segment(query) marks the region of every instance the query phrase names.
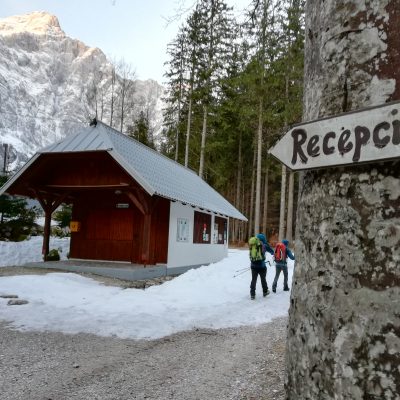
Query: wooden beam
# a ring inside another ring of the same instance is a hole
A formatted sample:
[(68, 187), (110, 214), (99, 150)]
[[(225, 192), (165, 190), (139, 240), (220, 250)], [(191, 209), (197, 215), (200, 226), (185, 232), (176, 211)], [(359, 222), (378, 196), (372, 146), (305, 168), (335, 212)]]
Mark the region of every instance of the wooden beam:
[(151, 214), (152, 210), (152, 206), (153, 198), (142, 190), (140, 190), (136, 189), (135, 192), (136, 196), (141, 204), (143, 209), (145, 210), (145, 214)]
[(130, 192), (124, 192), (133, 203), (139, 210), (143, 215), (146, 214), (145, 209), (142, 204), (139, 200), (135, 195), (134, 193)]
[(121, 184), (101, 185), (75, 185), (53, 184), (48, 185), (44, 186), (47, 188), (66, 189), (71, 190), (78, 189), (82, 190), (83, 189), (91, 189), (89, 190), (98, 189), (125, 189), (130, 186), (129, 185), (128, 183), (119, 183)]
[(70, 196), (70, 192), (66, 192), (60, 195), (54, 195), (48, 194), (42, 195), (44, 194), (40, 192), (35, 190), (35, 196), (38, 200), (45, 211), (48, 210), (52, 213), (66, 198)]

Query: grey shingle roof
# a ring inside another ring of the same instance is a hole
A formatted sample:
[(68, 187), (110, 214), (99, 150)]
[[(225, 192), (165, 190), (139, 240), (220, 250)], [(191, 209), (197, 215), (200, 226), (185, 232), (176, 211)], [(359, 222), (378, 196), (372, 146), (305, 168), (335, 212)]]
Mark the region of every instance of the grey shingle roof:
[(222, 196), (191, 170), (151, 149), (150, 148), (98, 121), (97, 126), (86, 126), (74, 136), (70, 136), (59, 142), (42, 149), (37, 153), (49, 153), (95, 151), (108, 151), (115, 160), (151, 195), (156, 194), (162, 197), (182, 202), (231, 217), (243, 220), (247, 220), (241, 213)]

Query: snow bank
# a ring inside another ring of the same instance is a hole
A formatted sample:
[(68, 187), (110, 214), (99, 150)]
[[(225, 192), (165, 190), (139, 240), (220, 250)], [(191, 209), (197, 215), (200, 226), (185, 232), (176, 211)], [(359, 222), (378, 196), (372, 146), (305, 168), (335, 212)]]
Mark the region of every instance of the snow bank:
[[(256, 300), (251, 301), (249, 297), (250, 271), (237, 275), (236, 271), (248, 265), (248, 251), (230, 250), (227, 258), (220, 262), (189, 271), (159, 286), (153, 286), (145, 290), (105, 286), (93, 280), (71, 273), (50, 273), (46, 275), (16, 276), (0, 278), (0, 293), (16, 294), (22, 299), (28, 300), (30, 304), (19, 306), (6, 306), (7, 300), (0, 298), (0, 319), (8, 321), (12, 327), (20, 330), (57, 331), (72, 334), (82, 332), (106, 336), (117, 336), (123, 338), (152, 339), (195, 328), (215, 328), (235, 327), (243, 325), (256, 325), (270, 321), (275, 317), (286, 316), (289, 306), (290, 292), (283, 292), (283, 279), (281, 275), (276, 293), (263, 298), (260, 282), (258, 280)], [(275, 268), (269, 268), (267, 275), (268, 284), (271, 289)], [(289, 284), (293, 270), (293, 262), (289, 262)]]
[[(38, 262), (43, 261), (42, 250), (43, 236), (37, 236), (25, 241), (19, 242), (10, 242), (0, 241), (0, 267), (11, 266), (16, 266), (25, 264), (29, 262)], [(69, 246), (70, 242), (69, 238), (56, 238), (50, 237), (50, 249), (58, 249), (62, 260), (67, 259), (67, 254), (69, 251)]]

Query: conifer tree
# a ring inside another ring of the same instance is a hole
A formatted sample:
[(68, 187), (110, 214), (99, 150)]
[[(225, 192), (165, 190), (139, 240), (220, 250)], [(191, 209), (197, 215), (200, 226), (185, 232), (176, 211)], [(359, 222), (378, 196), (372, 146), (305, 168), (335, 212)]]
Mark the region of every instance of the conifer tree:
[[(184, 24), (180, 28), (178, 33), (176, 39), (169, 44), (168, 49), (169, 59), (167, 63), (167, 71), (165, 75), (168, 80), (167, 85), (167, 94), (166, 98), (167, 106), (164, 112), (165, 121), (170, 133), (174, 131), (175, 135), (174, 139), (175, 159), (177, 160), (179, 156), (179, 136), (181, 128), (185, 136), (184, 165), (187, 167), (189, 163), (189, 145), (192, 127), (192, 116), (195, 99), (196, 86), (198, 81), (198, 67), (200, 60), (199, 48), (201, 48), (199, 40), (200, 36), (200, 13), (195, 9)], [(167, 140), (171, 143), (171, 137)]]
[[(39, 213), (37, 207), (29, 208), (27, 202), (24, 198), (4, 194), (0, 196), (0, 240), (22, 241), (34, 230), (35, 220)], [(8, 180), (7, 176), (0, 176), (0, 187), (4, 185)]]
[(189, 167), (189, 146), (192, 127), (192, 119), (193, 105), (196, 99), (195, 94), (199, 80), (198, 71), (200, 63), (200, 54), (201, 49), (200, 40), (201, 14), (196, 8), (192, 15), (188, 18), (187, 55), (187, 85), (188, 89), (187, 98), (187, 113), (186, 130), (185, 153), (185, 159), (184, 163), (185, 167)]
[(281, 10), (281, 2), (274, 0), (253, 0), (250, 7), (248, 29), (252, 41), (254, 52), (253, 60), (254, 86), (253, 90), (256, 99), (257, 115), (257, 128), (254, 142), (257, 149), (255, 199), (254, 222), (254, 231), (249, 234), (259, 231), (260, 226), (261, 204), (261, 185), (262, 163), (263, 129), (265, 115), (264, 111), (266, 106), (265, 101), (265, 97), (271, 96), (268, 89), (268, 83), (267, 74), (272, 74), (272, 70), (271, 65), (279, 54), (280, 50), (279, 45), (279, 32), (277, 25), (278, 16)]
[(154, 148), (154, 143), (148, 117), (145, 112), (141, 111), (138, 118), (135, 122), (134, 125), (128, 128), (128, 135), (132, 137), (149, 147)]
[(200, 59), (198, 75), (199, 81), (199, 94), (201, 99), (202, 115), (203, 114), (199, 166), (199, 176), (203, 178), (205, 163), (205, 147), (209, 124), (209, 112), (218, 94), (220, 82), (224, 75), (224, 71), (225, 63), (231, 53), (232, 33), (234, 26), (234, 22), (230, 9), (223, 0), (199, 0), (196, 9), (200, 16), (200, 26), (199, 37), (195, 39), (200, 45), (200, 49), (199, 53)]
[[(302, 85), (303, 77), (304, 20), (304, 0), (289, 0), (286, 6), (285, 18), (282, 22), (283, 39), (285, 43), (285, 51), (283, 55), (285, 78), (284, 132), (288, 129), (288, 125), (298, 121), (301, 116)], [(289, 175), (289, 186), (287, 194), (288, 208), (287, 213), (286, 236), (285, 233), (285, 217), (286, 195), (286, 167), (282, 164), (281, 195), (280, 220), (279, 227), (279, 238), (282, 239), (285, 235), (290, 241), (292, 240), (293, 216), (294, 176), (293, 171)]]
[[(214, 107), (214, 118), (213, 126), (215, 133), (209, 137), (207, 150), (209, 165), (206, 169), (210, 172), (207, 177), (209, 182), (218, 190), (226, 195), (239, 210), (246, 206), (242, 200), (242, 192), (245, 186), (243, 181), (252, 169), (246, 168), (248, 159), (252, 158), (252, 147), (247, 145), (252, 139), (248, 127), (251, 123), (250, 110), (246, 104), (246, 88), (243, 82), (243, 72), (246, 68), (248, 51), (246, 43), (240, 40), (235, 45), (229, 61), (226, 65), (226, 78), (220, 82), (220, 91), (218, 107)], [(230, 236), (232, 241), (239, 241), (239, 232), (243, 232), (243, 224), (237, 221), (233, 221), (232, 229)], [(239, 30), (237, 37), (241, 40)]]
[(184, 100), (185, 74), (186, 64), (186, 57), (185, 53), (187, 40), (184, 28), (181, 28), (175, 40), (168, 44), (167, 51), (170, 60), (166, 63), (168, 69), (164, 77), (168, 78), (167, 87), (167, 95), (166, 99), (168, 106), (164, 111), (164, 120), (169, 129), (175, 132), (175, 161), (178, 161), (179, 151), (179, 143), (181, 120), (181, 116), (182, 104)]
[[(175, 56), (175, 73), (169, 76), (169, 94), (167, 102), (171, 116), (176, 115), (177, 107), (179, 74), (183, 75), (184, 87), (181, 103), (181, 134), (186, 129), (185, 164), (188, 165), (189, 137), (191, 157), (205, 160), (205, 147), (200, 134), (206, 127), (207, 139), (207, 165), (203, 165), (203, 174), (206, 180), (231, 201), (239, 210), (252, 219), (246, 232), (242, 223), (231, 225), (230, 237), (234, 240), (246, 240), (246, 236), (254, 234), (254, 229), (259, 230), (262, 209), (263, 213), (263, 228), (267, 234), (266, 228), (268, 207), (272, 207), (271, 217), (268, 226), (278, 227), (279, 209), (279, 199), (280, 165), (274, 160), (266, 160), (267, 150), (284, 130), (285, 118), (289, 123), (298, 122), (301, 108), (301, 78), (296, 66), (301, 64), (297, 56), (292, 56), (290, 79), (285, 80), (288, 61), (284, 27), (289, 24), (286, 8), (291, 0), (254, 0), (246, 24), (239, 29), (233, 22), (229, 34), (236, 39), (221, 49), (229, 50), (229, 57), (219, 56), (213, 59), (217, 64), (213, 74), (209, 75), (207, 46), (210, 41), (210, 29), (204, 29), (208, 20), (204, 16), (202, 3), (212, 4), (212, 1), (199, 2), (179, 32), (186, 40), (181, 64)], [(173, 158), (176, 147), (175, 119), (171, 118), (170, 128), (166, 130), (163, 148)], [(290, 104), (286, 105), (286, 86), (290, 97)], [(265, 5), (264, 14), (259, 14)], [(256, 155), (254, 168), (254, 149)], [(168, 66), (173, 66), (170, 59)]]

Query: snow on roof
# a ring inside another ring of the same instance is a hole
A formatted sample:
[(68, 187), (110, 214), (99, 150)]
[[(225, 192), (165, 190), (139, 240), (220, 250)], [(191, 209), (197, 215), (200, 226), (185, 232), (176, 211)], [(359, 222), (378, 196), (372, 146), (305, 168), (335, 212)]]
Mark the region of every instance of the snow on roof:
[[(69, 136), (63, 140), (38, 151), (38, 154), (95, 151), (106, 151), (151, 195), (155, 194), (168, 199), (199, 207), (199, 208), (242, 220), (248, 220), (241, 213), (222, 196), (191, 170), (161, 154), (139, 142), (98, 121), (96, 126), (88, 126), (83, 128), (75, 135)], [(0, 189), (0, 193), (6, 191), (17, 178), (30, 163), (29, 161), (23, 168)]]

